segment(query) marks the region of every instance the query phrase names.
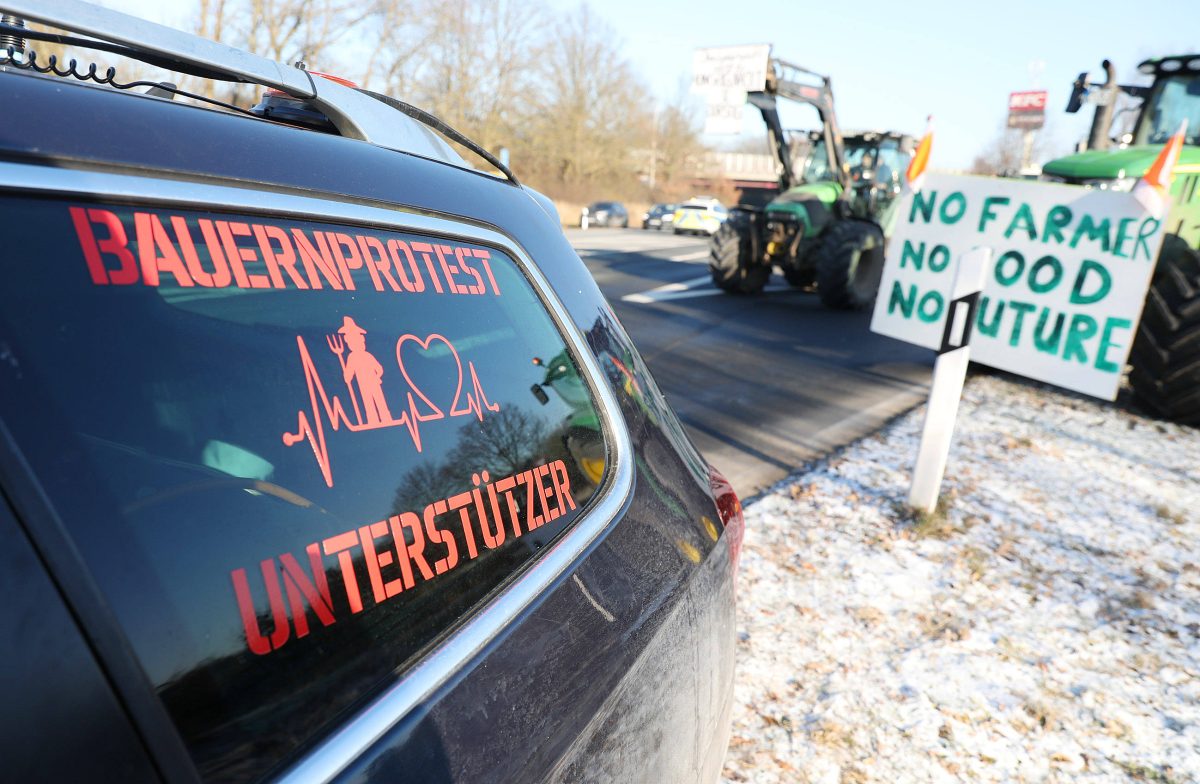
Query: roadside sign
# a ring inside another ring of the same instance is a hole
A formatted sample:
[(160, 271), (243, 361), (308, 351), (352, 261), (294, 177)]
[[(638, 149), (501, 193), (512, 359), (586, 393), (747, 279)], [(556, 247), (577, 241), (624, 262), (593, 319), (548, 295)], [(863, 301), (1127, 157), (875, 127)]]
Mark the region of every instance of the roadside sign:
[(746, 102), (746, 92), (764, 89), (769, 65), (770, 44), (696, 49), (694, 54), (692, 92), (703, 96), (707, 106), (707, 112), (704, 133), (719, 135), (736, 135), (742, 132), (743, 108)]
[(1151, 214), (1129, 193), (1019, 180), (928, 174), (920, 192), (903, 196), (871, 324), (872, 331), (936, 350), (941, 346), (955, 260), (975, 246), (991, 247), (994, 259), (979, 300), (971, 346), (971, 360), (1098, 397), (1114, 400), (1134, 336), (1163, 235), (1161, 220)]
[(746, 92), (737, 90), (725, 90), (717, 92), (710, 92), (706, 97), (706, 111), (704, 133), (712, 135), (741, 135), (743, 128), (744, 108), (746, 104)]
[(1034, 91), (1020, 91), (1011, 93), (1009, 97), (1009, 108), (1007, 122), (1007, 127), (1034, 130), (1043, 127), (1048, 93), (1042, 89)]
[(763, 89), (765, 85), (771, 47), (767, 44), (755, 45), (701, 48), (694, 51), (692, 91), (706, 95), (714, 93), (720, 94), (726, 91), (739, 91), (743, 93)]

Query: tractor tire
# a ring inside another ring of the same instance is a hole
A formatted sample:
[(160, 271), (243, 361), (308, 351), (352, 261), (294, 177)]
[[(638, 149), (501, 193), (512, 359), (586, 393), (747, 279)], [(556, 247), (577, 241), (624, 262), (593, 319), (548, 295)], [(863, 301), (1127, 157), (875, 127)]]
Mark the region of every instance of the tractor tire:
[(771, 268), (764, 264), (751, 264), (752, 246), (750, 232), (752, 228), (749, 221), (725, 221), (711, 239), (709, 265), (713, 284), (728, 293), (739, 294), (756, 294), (762, 291), (770, 277)]
[(831, 309), (857, 310), (869, 307), (875, 301), (884, 265), (884, 237), (881, 229), (871, 222), (851, 219), (844, 219), (831, 224), (815, 254), (817, 290), (822, 304)]
[(810, 266), (802, 268), (797, 268), (790, 266), (784, 266), (782, 268), (785, 279), (790, 286), (797, 288), (807, 288), (813, 285), (816, 280), (815, 270)]
[(1200, 426), (1200, 252), (1190, 247), (1176, 235), (1167, 235), (1154, 274), (1130, 357), (1133, 366), (1129, 382), (1138, 401), (1163, 418), (1187, 425)]

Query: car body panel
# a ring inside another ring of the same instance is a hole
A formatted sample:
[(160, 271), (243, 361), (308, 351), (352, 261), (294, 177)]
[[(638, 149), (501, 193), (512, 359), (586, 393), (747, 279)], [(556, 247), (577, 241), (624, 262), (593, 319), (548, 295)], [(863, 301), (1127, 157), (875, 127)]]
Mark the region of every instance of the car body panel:
[[(464, 650), (463, 666), (421, 692), (420, 705), (403, 715), (349, 722), (324, 741), (322, 765), (306, 768), (307, 757), (293, 762), (293, 777), (341, 775), (358, 781), (387, 780), (398, 772), (429, 782), (568, 780), (595, 762), (614, 779), (639, 780), (647, 768), (661, 772), (663, 781), (713, 780), (718, 775), (727, 732), (733, 653), (731, 537), (721, 534), (706, 467), (584, 266), (536, 196), (496, 178), (358, 142), (154, 99), (20, 75), (0, 75), (0, 98), (23, 108), (0, 127), (0, 161), (45, 168), (77, 182), (79, 194), (91, 193), (90, 174), (144, 177), (188, 189), (189, 183), (276, 193), (301, 199), (316, 198), (348, 210), (355, 206), (454, 223), (478, 232), (494, 232), (532, 261), (561, 306), (564, 321), (598, 362), (631, 447), (630, 486), (615, 523), (605, 528), (496, 635), (476, 640)], [(28, 500), (36, 495), (37, 477), (7, 473), (4, 488), (21, 483), (34, 490), (17, 494), (16, 512), (35, 544), (44, 546), (53, 511)], [(130, 664), (103, 650), (100, 663), (108, 672)], [(3, 443), (6, 466), (23, 464), (12, 443)], [(135, 722), (151, 749), (157, 745), (142, 719)], [(0, 417), (13, 418), (3, 393)], [(81, 606), (74, 591), (66, 591), (71, 606)], [(79, 133), (80, 118), (87, 118), (88, 133)]]
[(121, 704), (117, 700), (56, 587), (48, 577), (38, 555), (10, 513), (5, 500), (0, 495), (0, 588), (7, 600), (0, 614), (0, 637), (3, 641), (4, 689), (4, 722), (0, 745), (4, 779), (12, 781), (71, 781), (87, 775), (83, 770), (106, 770), (112, 779), (127, 782), (152, 782), (160, 780)]

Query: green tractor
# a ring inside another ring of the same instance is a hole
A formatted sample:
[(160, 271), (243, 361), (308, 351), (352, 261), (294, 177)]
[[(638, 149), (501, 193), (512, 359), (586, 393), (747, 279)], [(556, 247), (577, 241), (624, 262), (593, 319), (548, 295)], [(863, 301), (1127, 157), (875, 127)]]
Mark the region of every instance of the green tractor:
[[(885, 130), (843, 135), (837, 123), (830, 77), (772, 58), (763, 90), (747, 93), (747, 101), (761, 111), (779, 167), (780, 195), (762, 209), (739, 204), (712, 238), (709, 266), (715, 286), (734, 294), (760, 293), (776, 266), (792, 286), (815, 287), (824, 306), (839, 309), (861, 309), (873, 303), (883, 269), (885, 240), (894, 224), (894, 208), (915, 143), (912, 136)], [(777, 100), (781, 98), (814, 106), (821, 121), (821, 130), (809, 133), (808, 150), (796, 175), (792, 152), (778, 115)]]
[[(1184, 424), (1200, 425), (1200, 197), (1200, 54), (1155, 58), (1141, 63), (1138, 70), (1155, 78), (1149, 87), (1118, 85), (1110, 62), (1103, 63), (1108, 79), (1103, 85), (1089, 85), (1086, 72), (1077, 79), (1066, 111), (1075, 113), (1086, 101), (1097, 104), (1087, 151), (1049, 162), (1043, 166), (1043, 179), (1115, 190), (1130, 190), (1156, 159), (1163, 146), (1178, 129), (1183, 119), (1188, 119), (1187, 137), (1170, 186), (1171, 208), (1165, 219), (1165, 236), (1130, 357), (1133, 368), (1129, 379), (1137, 399), (1161, 416)], [(1143, 100), (1132, 133), (1121, 136), (1119, 147), (1113, 149), (1108, 138), (1118, 92)]]

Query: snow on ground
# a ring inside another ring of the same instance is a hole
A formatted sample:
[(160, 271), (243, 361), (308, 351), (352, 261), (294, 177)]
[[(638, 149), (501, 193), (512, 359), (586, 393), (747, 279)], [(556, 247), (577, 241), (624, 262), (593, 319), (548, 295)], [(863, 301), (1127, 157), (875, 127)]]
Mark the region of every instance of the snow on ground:
[(946, 511), (918, 521), (903, 510), (924, 407), (780, 486), (746, 509), (747, 529), (739, 579), (739, 656), (733, 734), (724, 774), (727, 782), (1090, 782), (1113, 781), (1200, 782), (1200, 430), (1149, 420), (1109, 405), (985, 375), (967, 384), (943, 490)]

